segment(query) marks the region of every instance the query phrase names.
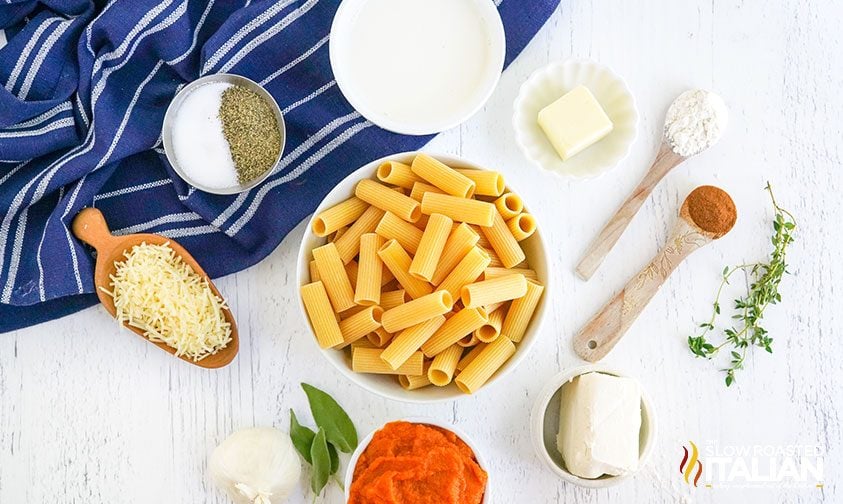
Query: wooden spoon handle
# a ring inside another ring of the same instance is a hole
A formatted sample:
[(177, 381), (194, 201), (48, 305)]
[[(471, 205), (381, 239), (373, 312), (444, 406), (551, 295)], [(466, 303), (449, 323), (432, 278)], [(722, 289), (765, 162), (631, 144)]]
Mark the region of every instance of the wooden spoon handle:
[(590, 362), (595, 362), (605, 357), (623, 336), (672, 272), (690, 253), (710, 242), (711, 238), (700, 233), (698, 229), (684, 220), (680, 218), (667, 244), (645, 268), (631, 279), (629, 283), (604, 306), (583, 328), (574, 339), (574, 351), (582, 358)]
[(588, 280), (604, 260), (655, 187), (669, 171), (682, 162), (685, 158), (675, 153), (667, 143), (663, 142), (655, 159), (648, 172), (632, 193), (591, 243), (576, 268), (577, 274), (584, 280)]
[(72, 231), (76, 237), (94, 247), (101, 253), (110, 249), (116, 239), (110, 232), (107, 224), (103, 215), (98, 209), (92, 208), (84, 208), (74, 219), (72, 225)]

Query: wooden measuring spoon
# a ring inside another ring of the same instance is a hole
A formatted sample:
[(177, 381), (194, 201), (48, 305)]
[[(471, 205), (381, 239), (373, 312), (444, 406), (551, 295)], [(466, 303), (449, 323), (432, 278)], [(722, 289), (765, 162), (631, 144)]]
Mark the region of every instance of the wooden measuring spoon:
[[(133, 234), (119, 237), (111, 234), (103, 215), (99, 210), (92, 208), (85, 208), (73, 219), (72, 230), (77, 237), (95, 248), (97, 252), (94, 281), (97, 295), (103, 306), (114, 317), (116, 313), (113, 298), (102, 291), (100, 287), (109, 288), (110, 276), (116, 272), (115, 262), (125, 260), (124, 253), (142, 242), (155, 245), (167, 243), (195, 273), (206, 278), (211, 289), (217, 296), (222, 297), (214, 284), (194, 258), (181, 246), (171, 239), (156, 234)], [(224, 309), (224, 316), (231, 325), (231, 340), (225, 348), (196, 362), (186, 356), (179, 356), (182, 360), (200, 367), (211, 369), (220, 368), (230, 363), (238, 353), (239, 347), (238, 331), (230, 309)], [(163, 350), (175, 355), (175, 349), (162, 342), (154, 342), (149, 340), (140, 329), (124, 324), (129, 329)]]
[(733, 201), (724, 190), (711, 186), (701, 186), (690, 193), (683, 203), (679, 213), (679, 218), (665, 246), (647, 266), (640, 272), (593, 317), (574, 338), (574, 350), (582, 358), (590, 362), (595, 362), (605, 357), (624, 335), (674, 269), (691, 253), (728, 233), (734, 225), (737, 215)]
[(606, 256), (611, 250), (654, 189), (667, 173), (687, 159), (674, 152), (667, 141), (663, 140), (653, 163), (645, 176), (632, 193), (587, 248), (575, 271), (584, 280), (588, 280), (602, 263)]

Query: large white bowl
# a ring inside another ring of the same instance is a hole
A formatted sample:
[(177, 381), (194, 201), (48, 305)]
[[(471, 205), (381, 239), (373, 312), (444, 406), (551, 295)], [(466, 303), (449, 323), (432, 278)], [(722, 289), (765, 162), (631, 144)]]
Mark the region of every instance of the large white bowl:
[[(404, 390), (393, 376), (354, 373), (343, 351), (319, 348), (314, 335), (311, 339), (315, 348), (319, 349), (330, 363), (350, 380), (369, 391), (387, 398), (406, 402), (425, 403), (451, 400), (469, 396), (459, 391), (453, 384), (446, 387), (430, 386), (410, 391)], [(538, 338), (552, 291), (546, 253), (547, 248), (543, 239), (540, 224), (535, 234), (521, 243), (530, 266), (536, 271), (539, 281), (545, 286), (545, 290), (523, 339), (517, 346), (516, 352), (488, 382), (476, 393), (481, 393), (497, 383), (521, 363)], [(375, 177), (377, 167), (385, 161), (391, 160), (410, 164), (417, 153), (408, 152), (388, 156), (370, 163), (352, 173), (336, 185), (315, 211), (315, 215), (353, 196), (356, 184), (361, 180)], [(302, 240), (297, 262), (297, 285), (302, 286), (310, 281), (309, 265), (312, 250), (326, 243), (327, 239), (318, 237), (312, 231), (312, 216)], [(456, 156), (429, 154), (449, 166), (459, 168), (482, 169), (481, 167)], [(297, 296), (301, 315), (309, 327), (309, 321), (301, 297)], [(529, 202), (525, 202), (525, 211), (529, 208)], [(514, 188), (510, 188), (514, 192), (519, 192)]]
[[(360, 114), (381, 128), (397, 133), (409, 135), (427, 135), (441, 132), (459, 125), (467, 120), (480, 110), (491, 96), (499, 81), (506, 55), (506, 37), (500, 14), (492, 0), (450, 0), (474, 2), (478, 9), (478, 17), (472, 21), (482, 24), (489, 36), (488, 56), (478, 91), (474, 97), (474, 101), (467, 103), (458, 110), (446, 110), (438, 117), (412, 121), (402, 121), (394, 119), (371, 105), (358, 92), (349, 71), (350, 61), (344, 61), (341, 48), (347, 47), (349, 33), (361, 9), (368, 0), (343, 0), (334, 18), (331, 28), (329, 46), (329, 58), (336, 83), (347, 100)], [(383, 44), (389, 44), (391, 36), (402, 37), (401, 26), (384, 26)], [(424, 79), (424, 75), (418, 73), (414, 75), (383, 76), (395, 79), (395, 85), (400, 87), (402, 79)], [(412, 100), (413, 96), (407, 96), (407, 100)]]
[[(638, 115), (634, 99), (625, 82), (608, 68), (595, 62), (587, 60), (567, 60), (551, 63), (535, 71), (522, 86), (514, 104), (513, 123), (517, 145), (528, 160), (538, 167), (558, 174), (580, 178), (594, 177), (606, 172), (621, 162), (628, 154), (637, 134)], [(539, 111), (579, 85), (584, 85), (590, 90), (614, 124), (614, 130), (600, 141), (565, 161), (561, 159), (538, 124), (537, 119)]]
[[(531, 436), (534, 448), (539, 457), (551, 471), (564, 480), (579, 486), (593, 488), (601, 488), (617, 485), (635, 473), (618, 476), (604, 475), (596, 479), (581, 478), (569, 472), (556, 446), (556, 439), (559, 427), (561, 387), (577, 376), (592, 372), (597, 372), (622, 377), (630, 377), (617, 370), (599, 365), (586, 365), (565, 371), (553, 377), (540, 392), (531, 414)], [(639, 471), (645, 466), (654, 448), (657, 429), (655, 413), (646, 391), (642, 389), (641, 402), (641, 427), (639, 433)]]
[[(399, 421), (432, 425), (452, 432), (468, 445), (473, 452), (478, 465), (487, 473), (488, 477), (483, 502), (488, 502), (493, 478), (490, 473), (489, 466), (478, 448), (478, 446), (467, 434), (452, 424), (431, 418), (423, 417), (413, 417)], [(368, 434), (360, 443), (351, 457), (346, 470), (345, 481), (345, 501), (349, 501), (351, 486), (353, 482), (354, 470), (360, 457), (370, 443), (373, 437), (380, 428)]]

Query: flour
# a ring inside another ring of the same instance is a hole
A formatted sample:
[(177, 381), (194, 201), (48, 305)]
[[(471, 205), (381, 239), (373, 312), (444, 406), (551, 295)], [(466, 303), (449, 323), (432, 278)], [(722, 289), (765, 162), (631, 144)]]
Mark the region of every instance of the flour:
[(676, 98), (669, 108), (665, 121), (664, 135), (674, 152), (686, 158), (700, 153), (718, 141), (728, 122), (728, 111), (724, 102), (719, 96), (706, 90), (697, 89), (686, 91)]

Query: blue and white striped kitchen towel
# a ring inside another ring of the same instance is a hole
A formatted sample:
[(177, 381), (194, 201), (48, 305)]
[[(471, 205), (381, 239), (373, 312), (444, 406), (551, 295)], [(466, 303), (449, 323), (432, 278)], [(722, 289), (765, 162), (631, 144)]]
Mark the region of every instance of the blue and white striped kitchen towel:
[[(430, 138), (395, 135), (370, 124), (346, 102), (334, 82), (328, 58), (328, 32), (340, 0), (225, 1), (221, 0), (37, 0), (0, 0), (0, 26), (9, 42), (0, 49), (0, 219), (0, 333), (58, 317), (94, 304), (92, 256), (68, 229), (77, 211), (91, 205), (102, 209), (115, 233), (154, 232), (177, 238), (214, 277), (241, 270), (265, 258), (300, 220), (312, 211), (333, 185), (356, 167), (390, 153), (421, 148)], [(263, 84), (283, 108), (288, 128), (287, 148), (278, 171), (261, 186), (231, 198), (194, 191), (173, 174), (161, 150), (160, 130), (167, 104), (181, 86), (202, 75), (220, 72), (239, 73)], [(507, 65), (524, 47), (556, 8), (560, 0), (494, 0), (501, 12), (507, 34)]]

